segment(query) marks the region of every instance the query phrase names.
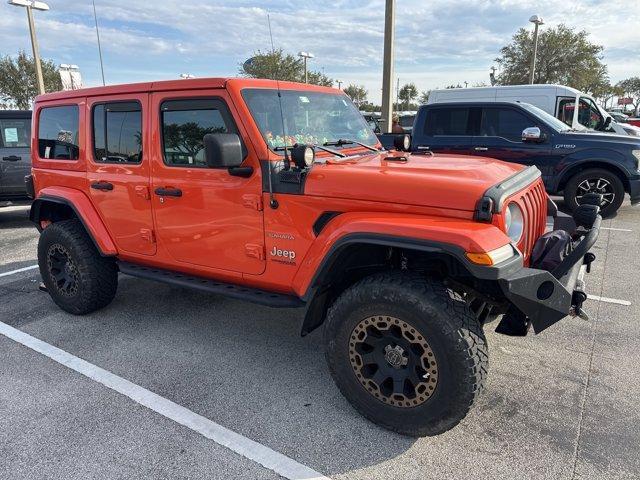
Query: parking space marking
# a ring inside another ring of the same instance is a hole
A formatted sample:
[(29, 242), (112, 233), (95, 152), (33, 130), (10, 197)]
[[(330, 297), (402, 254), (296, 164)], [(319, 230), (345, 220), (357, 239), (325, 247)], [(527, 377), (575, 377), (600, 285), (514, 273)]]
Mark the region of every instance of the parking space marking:
[(14, 274), (31, 270), (38, 268), (38, 265), (32, 265), (30, 266), (14, 270), (8, 272), (0, 273), (0, 277), (9, 276)]
[(257, 463), (287, 479), (294, 480), (331, 480), (327, 477), (286, 456), (220, 425), (188, 409), (127, 380), (56, 347), (27, 334), (0, 321), (0, 334), (37, 352), (68, 368), (89, 378), (127, 397), (141, 405), (192, 430), (242, 456)]
[(619, 228), (609, 227), (600, 227), (601, 230), (617, 231), (622, 232), (631, 232), (634, 230), (628, 229)]
[(626, 306), (630, 306), (631, 302), (630, 301), (611, 298), (588, 294), (586, 298), (602, 302), (622, 305)]

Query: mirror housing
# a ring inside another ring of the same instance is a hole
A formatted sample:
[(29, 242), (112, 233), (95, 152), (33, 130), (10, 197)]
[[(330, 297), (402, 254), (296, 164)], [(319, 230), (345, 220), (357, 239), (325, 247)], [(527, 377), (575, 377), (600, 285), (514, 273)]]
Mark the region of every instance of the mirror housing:
[(545, 136), (539, 127), (528, 127), (523, 130), (522, 135), (522, 142), (541, 142), (545, 140)]
[(230, 168), (240, 166), (243, 160), (242, 146), (238, 135), (234, 133), (215, 133), (213, 134), (206, 134), (203, 139), (207, 166), (211, 168)]
[(607, 130), (610, 126), (612, 122), (612, 118), (613, 117), (609, 116), (604, 120), (603, 129), (603, 130)]

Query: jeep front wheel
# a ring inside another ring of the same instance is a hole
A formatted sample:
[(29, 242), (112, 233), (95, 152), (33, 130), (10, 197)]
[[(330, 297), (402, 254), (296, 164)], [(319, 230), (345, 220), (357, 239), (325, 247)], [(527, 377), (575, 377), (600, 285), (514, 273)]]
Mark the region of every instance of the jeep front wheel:
[(342, 393), (362, 415), (379, 425), (399, 433), (412, 436), (436, 435), (450, 429), (464, 418), (482, 388), (488, 369), (488, 350), (483, 331), (472, 312), (463, 300), (440, 283), (415, 275), (389, 272), (365, 278), (344, 292), (331, 307), (326, 320), (324, 336), (327, 362), (332, 375)]
[(78, 220), (73, 219), (50, 224), (41, 234), (38, 245), (38, 262), (41, 276), (49, 294), (55, 303), (65, 311), (78, 315), (90, 313), (109, 304), (114, 297), (117, 289), (117, 266), (112, 258), (102, 257)]

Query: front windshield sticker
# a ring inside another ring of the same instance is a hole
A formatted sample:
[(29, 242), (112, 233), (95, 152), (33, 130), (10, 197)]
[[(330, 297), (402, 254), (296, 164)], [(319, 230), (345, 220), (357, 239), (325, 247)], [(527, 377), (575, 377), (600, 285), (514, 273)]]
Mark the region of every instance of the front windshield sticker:
[(284, 147), (290, 147), (296, 144), (324, 145), (329, 144), (333, 145), (340, 140), (352, 140), (373, 146), (377, 143), (377, 138), (356, 107), (342, 94), (330, 92), (283, 90), (279, 98), (277, 89), (243, 89), (242, 94), (256, 124), (269, 148), (273, 150)]

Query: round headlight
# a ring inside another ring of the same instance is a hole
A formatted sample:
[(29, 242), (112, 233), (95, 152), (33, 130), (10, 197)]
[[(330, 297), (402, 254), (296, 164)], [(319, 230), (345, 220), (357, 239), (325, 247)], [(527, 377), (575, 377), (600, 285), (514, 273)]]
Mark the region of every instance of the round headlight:
[(524, 229), (524, 219), (522, 209), (515, 203), (510, 203), (505, 214), (505, 222), (507, 234), (513, 242), (518, 243), (522, 237)]

